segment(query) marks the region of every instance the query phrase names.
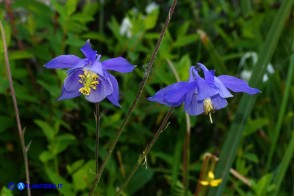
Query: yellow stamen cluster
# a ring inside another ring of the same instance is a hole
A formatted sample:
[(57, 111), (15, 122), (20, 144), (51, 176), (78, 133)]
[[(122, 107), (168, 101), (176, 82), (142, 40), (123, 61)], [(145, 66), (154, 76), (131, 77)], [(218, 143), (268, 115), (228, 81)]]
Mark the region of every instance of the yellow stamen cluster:
[(96, 88), (99, 83), (98, 78), (99, 78), (97, 74), (93, 72), (86, 70), (83, 71), (85, 72), (81, 75), (79, 75), (80, 78), (79, 83), (83, 84), (83, 87), (79, 89), (79, 92), (86, 96), (88, 96), (90, 94), (91, 90), (96, 90)]
[(212, 102), (210, 98), (206, 98), (208, 99), (204, 99), (203, 103), (204, 105), (204, 113), (205, 115), (209, 115), (210, 119), (210, 122), (213, 123), (211, 115), (212, 112), (213, 114), (214, 110)]
[(215, 179), (215, 177), (212, 171), (210, 171), (208, 172), (208, 176), (207, 180), (200, 181), (200, 184), (204, 186), (208, 186), (215, 187), (219, 185), (222, 181), (222, 179)]

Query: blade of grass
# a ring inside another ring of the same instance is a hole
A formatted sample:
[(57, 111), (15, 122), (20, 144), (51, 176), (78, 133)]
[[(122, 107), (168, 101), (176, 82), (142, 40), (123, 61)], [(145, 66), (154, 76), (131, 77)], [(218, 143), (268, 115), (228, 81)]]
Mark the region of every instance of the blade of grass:
[[(235, 157), (246, 122), (256, 100), (256, 96), (243, 95), (240, 104), (236, 113), (234, 121), (231, 127), (220, 156), (220, 160), (217, 165), (216, 172), (216, 176), (221, 176), (222, 180), (222, 184), (217, 188), (210, 190), (208, 195), (211, 196), (222, 195), (228, 179), (229, 172)], [(254, 87), (261, 86), (262, 77), (266, 70), (268, 64), (271, 58), (276, 47), (284, 25), (287, 17), (289, 14), (292, 6), (293, 0), (284, 0), (281, 6), (267, 35), (266, 40), (264, 44), (260, 53), (258, 62), (254, 68), (253, 73), (251, 79), (249, 83)]]
[(283, 180), (287, 169), (289, 165), (293, 155), (294, 151), (294, 131), (293, 129), (291, 140), (284, 155), (278, 170), (277, 175), (274, 179), (273, 182), (274, 180), (273, 184), (275, 184), (275, 191), (274, 196), (277, 195), (278, 195), (280, 187), (281, 184)]
[[(277, 123), (275, 128), (273, 140), (270, 149), (270, 151), (266, 166), (266, 170), (270, 170), (269, 169), (273, 156), (274, 152), (276, 148), (277, 142), (280, 134), (282, 122), (283, 121), (285, 112), (287, 107), (287, 103), (289, 98), (292, 82), (294, 71), (294, 55), (293, 53), (290, 59), (290, 64), (287, 77), (286, 86), (284, 94), (282, 100)], [(294, 41), (293, 39), (292, 46), (292, 51), (294, 51)]]

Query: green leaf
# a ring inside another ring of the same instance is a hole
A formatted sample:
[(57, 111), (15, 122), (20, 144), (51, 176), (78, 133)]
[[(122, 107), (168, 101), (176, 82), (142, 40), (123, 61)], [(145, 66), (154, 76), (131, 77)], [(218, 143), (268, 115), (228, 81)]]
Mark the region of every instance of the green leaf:
[(191, 64), (191, 60), (189, 56), (190, 55), (185, 55), (179, 60), (181, 61), (177, 64), (175, 64), (176, 70), (177, 68), (177, 74), (178, 72), (181, 81), (187, 80), (189, 77), (189, 72), (186, 70), (189, 70), (190, 67), (192, 63)]
[(145, 27), (146, 30), (154, 28), (156, 24), (158, 17), (159, 13), (159, 9), (157, 9), (153, 10), (149, 15), (148, 14), (144, 21)]
[(154, 173), (154, 171), (150, 168), (146, 169), (145, 167), (141, 167), (141, 168), (137, 170), (133, 177), (130, 181), (128, 185), (128, 191), (129, 195), (134, 195), (135, 192), (141, 188), (147, 183), (151, 180)]
[(75, 142), (75, 137), (71, 134), (62, 134), (64, 135), (60, 135), (56, 137), (55, 136), (54, 143), (51, 145), (50, 145), (53, 149), (53, 153), (56, 155), (60, 153), (66, 149), (69, 145), (73, 143), (74, 140)]
[(54, 132), (55, 132), (53, 128), (47, 123), (41, 120), (34, 120), (34, 121), (42, 130), (48, 141), (51, 142), (54, 138)]
[(85, 160), (81, 159), (75, 162), (71, 165), (67, 165), (66, 167), (69, 174), (71, 174), (77, 170), (78, 169), (84, 164)]
[(34, 56), (33, 54), (27, 51), (10, 51), (9, 56), (10, 60), (15, 60), (26, 59), (33, 58)]
[(48, 151), (44, 151), (40, 154), (39, 159), (44, 163), (48, 162), (48, 161), (53, 159), (55, 156), (52, 152)]
[[(50, 170), (52, 169), (46, 168), (46, 173), (52, 183), (58, 185), (58, 184), (62, 184), (62, 188), (57, 189), (58, 191), (64, 195), (75, 195), (72, 184), (68, 182), (63, 178), (57, 174), (55, 173), (57, 172)], [(82, 181), (81, 178), (80, 181)]]
[(244, 132), (244, 137), (248, 136), (253, 133), (267, 124), (268, 124), (268, 119), (264, 118), (260, 118), (253, 120), (249, 119), (248, 123), (246, 125)]
[(199, 38), (199, 36), (195, 34), (191, 35), (187, 35), (182, 37), (182, 36), (177, 39), (173, 44), (174, 47), (179, 48), (185, 46), (189, 44), (195, 43), (196, 45), (196, 42)]
[[(73, 174), (73, 182), (75, 189), (79, 190), (83, 190), (90, 187), (93, 180), (95, 176), (89, 171), (94, 170), (95, 166), (95, 161), (92, 160), (83, 165), (78, 171)], [(82, 179), (84, 180), (81, 180)]]
[(66, 9), (66, 12), (68, 16), (72, 15), (75, 11), (77, 7), (78, 0), (67, 0), (65, 5)]

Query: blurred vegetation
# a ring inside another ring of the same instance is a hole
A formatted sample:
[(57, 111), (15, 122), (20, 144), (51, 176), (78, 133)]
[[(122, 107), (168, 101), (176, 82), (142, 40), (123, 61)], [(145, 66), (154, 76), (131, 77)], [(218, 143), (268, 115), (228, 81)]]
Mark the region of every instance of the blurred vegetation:
[[(149, 0), (122, 1), (118, 0), (106, 1), (49, 0), (45, 1), (25, 0), (11, 1), (7, 0), (0, 3), (0, 19), (4, 24), (13, 79), (22, 123), (26, 130), (25, 143), (32, 141), (28, 154), (30, 170), (31, 183), (48, 183), (63, 184), (63, 188), (58, 190), (60, 195), (87, 195), (94, 179), (95, 165), (95, 122), (94, 115), (95, 105), (88, 102), (82, 97), (64, 101), (57, 101), (66, 73), (62, 70), (47, 70), (42, 66), (51, 59), (61, 54), (73, 54), (82, 57), (80, 48), (88, 38), (92, 45), (104, 59), (120, 56), (124, 57), (137, 66), (133, 73), (124, 75), (115, 75), (119, 81), (121, 109), (116, 107), (106, 100), (101, 102), (100, 155), (103, 160), (128, 108), (133, 100), (172, 2), (159, 0), (153, 2)], [(217, 75), (227, 74), (239, 77), (249, 78), (258, 60), (264, 58), (262, 51), (267, 37), (282, 3), (276, 0), (236, 1), (211, 0), (207, 1), (181, 0), (178, 4), (160, 48), (152, 73), (144, 92), (120, 139), (118, 144), (97, 188), (97, 195), (114, 195), (115, 191), (123, 182), (163, 119), (168, 107), (147, 101), (146, 97), (153, 95), (156, 91), (176, 81), (173, 67), (182, 81), (187, 80), (189, 67), (200, 61), (210, 69), (215, 69)], [(274, 51), (263, 77), (256, 85), (263, 93), (258, 95), (252, 111), (245, 122), (242, 137), (236, 148), (237, 153), (232, 166), (235, 171), (249, 181), (250, 187), (234, 175), (229, 175), (229, 180), (225, 185), (223, 195), (294, 195), (294, 167), (293, 163), (294, 137), (293, 133), (294, 127), (294, 88), (292, 75), (294, 63), (294, 13), (292, 8), (281, 30), (277, 45), (269, 50)], [(236, 94), (229, 101), (229, 106), (213, 114), (214, 124), (210, 124), (208, 117), (204, 115), (190, 118), (191, 122), (190, 146), (185, 145), (187, 124), (183, 107), (175, 108), (168, 128), (164, 131), (147, 158), (148, 162), (148, 169), (142, 166), (124, 191), (126, 195), (183, 195), (185, 187), (182, 180), (183, 175), (189, 179), (188, 194), (194, 194), (199, 178), (203, 156), (207, 151), (218, 157), (226, 140), (241, 99), (240, 95)], [(7, 75), (5, 71), (2, 41), (0, 39), (0, 103), (0, 191), (1, 195), (22, 194), (17, 190), (11, 191), (7, 189), (7, 182), (25, 181), (25, 173)], [(183, 148), (189, 148), (190, 155), (189, 176), (183, 171), (183, 154), (188, 150)], [(56, 195), (56, 190), (33, 190), (31, 194)], [(270, 151), (273, 151), (273, 159), (269, 160)], [(277, 146), (271, 148), (277, 139)], [(276, 126), (280, 118), (280, 126)]]

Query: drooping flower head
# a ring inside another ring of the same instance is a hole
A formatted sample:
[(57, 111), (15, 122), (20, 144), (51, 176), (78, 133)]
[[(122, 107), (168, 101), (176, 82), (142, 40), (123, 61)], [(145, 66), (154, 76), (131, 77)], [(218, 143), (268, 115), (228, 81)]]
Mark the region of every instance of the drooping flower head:
[(74, 55), (61, 55), (53, 59), (46, 64), (45, 63), (45, 67), (51, 69), (63, 69), (70, 68), (67, 71), (68, 76), (65, 78), (63, 86), (61, 95), (57, 100), (61, 100), (73, 98), (83, 95), (88, 101), (96, 103), (101, 101), (107, 97), (110, 102), (115, 105), (119, 107), (119, 88), (118, 83), (114, 76), (109, 73), (108, 70), (116, 71), (118, 72), (125, 73), (133, 71), (135, 66), (131, 65), (127, 60), (121, 57), (113, 58), (100, 62), (101, 55), (97, 54), (97, 52), (92, 49), (88, 40), (81, 49), (82, 53), (84, 54), (85, 58), (82, 59)]
[(252, 88), (245, 81), (235, 77), (226, 75), (222, 75), (217, 77), (216, 78), (214, 70), (209, 70), (202, 64), (198, 62), (198, 67), (202, 70), (204, 75), (204, 79), (199, 75), (198, 70), (194, 65), (190, 69), (190, 76), (188, 82), (178, 82), (162, 89), (153, 96), (148, 98), (148, 100), (175, 107), (180, 105), (184, 102), (184, 108), (186, 112), (190, 115), (195, 116), (203, 113), (210, 116), (210, 121), (212, 122), (211, 114), (216, 110), (222, 109), (227, 106), (227, 102), (226, 98), (233, 97), (229, 90), (236, 92), (244, 92), (251, 95), (261, 92), (258, 89)]

